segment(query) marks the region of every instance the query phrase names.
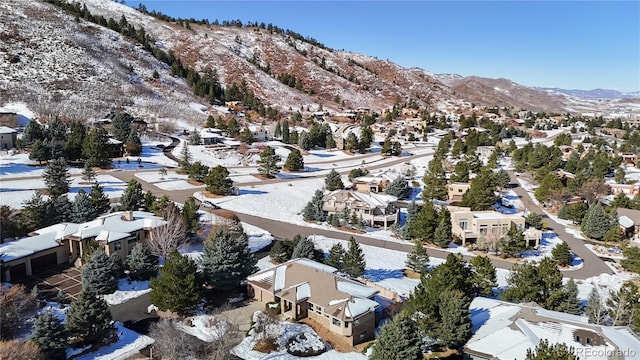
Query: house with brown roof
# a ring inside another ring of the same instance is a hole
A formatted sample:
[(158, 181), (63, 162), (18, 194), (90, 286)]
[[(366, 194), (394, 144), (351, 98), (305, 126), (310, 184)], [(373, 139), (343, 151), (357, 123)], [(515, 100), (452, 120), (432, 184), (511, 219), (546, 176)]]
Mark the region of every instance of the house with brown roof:
[(388, 171), (384, 171), (376, 174), (367, 175), (355, 178), (352, 182), (354, 190), (359, 192), (368, 194), (373, 193), (383, 193), (387, 186), (397, 178), (402, 175)]
[(14, 112), (10, 112), (2, 111), (0, 113), (0, 126), (5, 126), (11, 128), (16, 128), (18, 123), (18, 114)]
[(391, 195), (376, 193), (363, 193), (351, 190), (335, 190), (323, 196), (323, 209), (328, 215), (342, 213), (346, 208), (349, 214), (354, 214), (363, 220), (367, 225), (375, 227), (382, 226), (385, 230), (389, 226), (398, 222), (400, 211), (393, 203), (398, 199)]
[(248, 277), (248, 282), (251, 294), (255, 300), (262, 302), (267, 306), (279, 307), (282, 317), (295, 321), (301, 319), (310, 318), (316, 321), (333, 333), (345, 337), (354, 345), (373, 339), (376, 322), (375, 310), (379, 307), (379, 303), (373, 300), (378, 291), (355, 281), (336, 274), (337, 269), (308, 259), (294, 259), (279, 265), (273, 268), (261, 271)]

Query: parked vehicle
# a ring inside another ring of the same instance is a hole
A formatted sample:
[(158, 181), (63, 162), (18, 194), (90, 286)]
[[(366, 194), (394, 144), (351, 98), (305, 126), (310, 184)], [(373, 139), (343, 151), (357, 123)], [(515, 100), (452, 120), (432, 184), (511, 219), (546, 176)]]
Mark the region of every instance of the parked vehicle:
[(211, 201), (206, 200), (202, 202), (202, 205), (208, 208), (215, 209), (220, 209), (220, 206), (217, 205), (211, 202)]

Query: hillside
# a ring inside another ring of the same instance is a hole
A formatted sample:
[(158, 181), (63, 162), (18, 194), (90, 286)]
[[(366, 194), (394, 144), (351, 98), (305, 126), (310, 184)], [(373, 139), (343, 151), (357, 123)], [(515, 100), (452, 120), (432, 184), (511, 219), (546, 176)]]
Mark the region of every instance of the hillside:
[[(300, 109), (314, 111), (321, 107), (338, 112), (344, 109), (367, 107), (378, 111), (389, 108), (395, 103), (415, 102), (432, 110), (451, 111), (476, 105), (519, 107), (535, 110), (563, 111), (564, 96), (546, 93), (502, 79), (435, 75), (419, 68), (404, 68), (392, 62), (377, 59), (366, 55), (334, 50), (279, 32), (259, 27), (220, 26), (190, 23), (188, 28), (151, 17), (119, 3), (101, 0), (80, 0), (91, 13), (118, 22), (123, 17), (138, 30), (143, 28), (155, 41), (155, 46), (174, 55), (184, 66), (201, 72), (214, 71), (223, 87), (242, 83), (265, 104), (286, 112)], [(193, 102), (206, 103), (206, 99), (194, 97), (183, 79), (172, 76), (168, 65), (159, 61), (134, 40), (109, 29), (72, 16), (52, 5), (39, 2), (0, 0), (0, 8), (5, 15), (0, 22), (0, 57), (5, 60), (0, 65), (0, 97), (9, 101), (24, 101), (40, 114), (62, 114), (74, 118), (100, 117), (113, 108), (123, 106), (135, 115), (161, 119), (181, 118), (201, 122), (204, 115), (188, 104)]]

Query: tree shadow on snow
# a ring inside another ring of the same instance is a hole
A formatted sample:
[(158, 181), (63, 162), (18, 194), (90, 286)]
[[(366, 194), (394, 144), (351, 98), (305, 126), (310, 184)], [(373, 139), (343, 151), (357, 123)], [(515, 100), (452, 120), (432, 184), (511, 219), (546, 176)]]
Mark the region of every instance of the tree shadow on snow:
[(395, 278), (400, 279), (404, 277), (403, 270), (401, 269), (396, 269), (392, 270), (388, 269), (370, 269), (365, 271), (364, 277), (373, 282), (383, 281), (382, 280)]

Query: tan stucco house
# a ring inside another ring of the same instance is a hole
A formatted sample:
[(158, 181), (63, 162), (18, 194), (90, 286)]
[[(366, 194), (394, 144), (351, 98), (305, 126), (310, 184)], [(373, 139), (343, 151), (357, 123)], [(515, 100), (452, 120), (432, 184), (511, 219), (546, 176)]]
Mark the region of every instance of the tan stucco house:
[(17, 132), (15, 129), (4, 126), (0, 126), (0, 150), (7, 150), (12, 149), (16, 147), (17, 136)]
[(279, 304), (283, 316), (294, 321), (308, 317), (316, 321), (333, 333), (347, 338), (353, 345), (373, 339), (376, 322), (375, 311), (380, 305), (372, 299), (379, 292), (360, 283), (336, 274), (337, 269), (308, 259), (295, 259), (281, 264), (274, 268), (264, 270), (248, 277), (248, 282), (253, 298), (267, 305), (272, 304)]
[(461, 201), (466, 193), (470, 188), (470, 183), (456, 182), (447, 185), (447, 198), (450, 203), (457, 203)]
[(351, 190), (336, 190), (324, 195), (323, 201), (323, 210), (329, 214), (337, 214), (347, 208), (350, 214), (354, 214), (370, 226), (376, 227), (381, 226), (385, 229), (399, 221), (399, 210), (393, 203), (398, 199), (391, 195), (375, 193), (363, 193)]
[(148, 239), (153, 228), (166, 224), (162, 218), (148, 212), (138, 211), (126, 211), (103, 215), (92, 221), (80, 224), (72, 223), (63, 223), (50, 226), (30, 233), (28, 237), (0, 244), (0, 262), (2, 266), (2, 281), (11, 281), (43, 271), (56, 265), (73, 263), (80, 266), (82, 257), (90, 242), (94, 242), (109, 255), (117, 254), (121, 260), (125, 258), (136, 243)]
[(520, 215), (512, 214), (505, 214), (495, 211), (471, 211), (470, 208), (450, 208), (451, 213), (452, 231), (454, 238), (460, 241), (463, 246), (469, 243), (475, 243), (480, 237), (493, 236), (501, 237), (507, 234), (512, 225), (523, 232), (528, 246), (533, 247), (539, 246), (542, 236), (542, 232), (535, 229), (528, 229), (525, 233), (525, 218)]

